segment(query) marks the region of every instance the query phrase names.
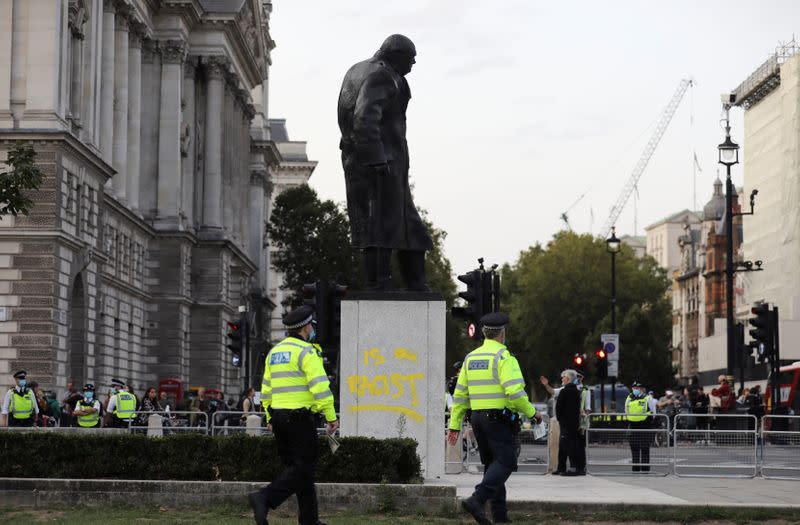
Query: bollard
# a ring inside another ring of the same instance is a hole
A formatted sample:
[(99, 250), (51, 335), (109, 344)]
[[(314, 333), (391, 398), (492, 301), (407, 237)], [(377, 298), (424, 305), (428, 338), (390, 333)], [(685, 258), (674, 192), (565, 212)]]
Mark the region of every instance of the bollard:
[(246, 434), (250, 435), (257, 436), (261, 435), (262, 431), (261, 424), (261, 417), (257, 415), (248, 415), (246, 419)]
[(151, 414), (148, 418), (148, 424), (147, 437), (163, 437), (163, 425), (162, 416), (155, 414)]

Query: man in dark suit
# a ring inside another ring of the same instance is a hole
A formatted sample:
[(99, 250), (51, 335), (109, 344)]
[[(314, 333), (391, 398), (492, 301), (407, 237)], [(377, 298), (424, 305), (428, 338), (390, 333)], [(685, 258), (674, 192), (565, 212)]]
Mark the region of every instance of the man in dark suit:
[(561, 433), (559, 447), (560, 452), (565, 451), (573, 470), (565, 471), (560, 475), (570, 476), (583, 475), (586, 471), (579, 471), (574, 468), (579, 465), (580, 413), (581, 394), (577, 387), (577, 373), (573, 370), (567, 369), (562, 372), (561, 377), (563, 387), (558, 395), (556, 403), (556, 413)]
[(406, 77), (415, 62), (416, 51), (413, 42), (403, 35), (390, 35), (373, 57), (352, 66), (345, 75), (338, 101), (338, 121), (342, 136), (340, 144), (347, 192), (347, 203), (353, 246), (364, 249), (368, 287), (374, 289), (391, 289), (390, 263), (392, 250), (397, 250), (401, 274), (409, 290), (428, 291), (425, 276), (425, 252), (433, 249), (432, 239), (413, 202), (408, 178), (409, 158), (406, 136), (406, 109), (411, 96)]

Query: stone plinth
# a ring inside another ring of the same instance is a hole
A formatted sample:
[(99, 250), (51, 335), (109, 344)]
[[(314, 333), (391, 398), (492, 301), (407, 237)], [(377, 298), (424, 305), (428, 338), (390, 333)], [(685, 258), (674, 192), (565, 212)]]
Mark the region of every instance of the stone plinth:
[(417, 441), (424, 476), (429, 479), (439, 477), (444, 474), (445, 326), (445, 302), (438, 294), (399, 293), (351, 294), (342, 302), (340, 412), (342, 435), (382, 438), (409, 437)]

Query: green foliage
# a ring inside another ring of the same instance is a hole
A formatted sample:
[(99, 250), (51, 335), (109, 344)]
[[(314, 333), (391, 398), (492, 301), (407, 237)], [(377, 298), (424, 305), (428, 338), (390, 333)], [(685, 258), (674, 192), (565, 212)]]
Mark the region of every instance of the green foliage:
[(0, 217), (11, 214), (16, 217), (19, 213), (28, 216), (34, 204), (29, 195), (29, 191), (38, 189), (44, 178), (42, 170), (35, 164), (36, 152), (32, 147), (26, 145), (18, 144), (8, 151), (6, 164), (13, 169), (9, 172), (0, 172)]
[(316, 192), (307, 183), (282, 192), (276, 199), (267, 229), (269, 241), (277, 250), (272, 259), (272, 265), (285, 275), (284, 289), (298, 292), (287, 298), (286, 307), (302, 305), (302, 298), (299, 293), (303, 284), (311, 283), (319, 279), (330, 279), (353, 288), (362, 288), (364, 280), (360, 251), (352, 247), (349, 236), (349, 225), (347, 216), (335, 202), (329, 200), (321, 201)]
[[(27, 477), (93, 479), (219, 480), (228, 481), (270, 481), (283, 469), (273, 438), (242, 435), (213, 437), (195, 434), (176, 435), (159, 438), (125, 434), (105, 435), (96, 434), (20, 433), (2, 432), (0, 436), (0, 477)], [(411, 439), (377, 439), (358, 437), (340, 439), (341, 446), (335, 455), (331, 454), (326, 440), (320, 439), (320, 457), (317, 472), (317, 482), (382, 483), (414, 483), (421, 478), (421, 462), (416, 452), (417, 442)]]
[[(600, 346), (599, 334), (610, 331), (611, 256), (606, 250), (606, 243), (589, 235), (562, 231), (545, 247), (536, 245), (521, 253), (516, 263), (502, 268), (504, 308), (511, 312), (512, 322), (509, 329), (509, 345), (530, 377), (537, 377), (541, 374), (552, 378), (571, 364), (571, 357), (577, 352), (588, 352), (592, 363), (594, 350)], [(672, 380), (669, 353), (671, 322), (670, 304), (666, 296), (669, 283), (664, 270), (651, 257), (637, 258), (626, 245), (616, 257), (617, 293), (617, 326), (620, 336), (622, 351), (620, 380), (626, 383), (636, 378), (656, 390), (666, 388)]]

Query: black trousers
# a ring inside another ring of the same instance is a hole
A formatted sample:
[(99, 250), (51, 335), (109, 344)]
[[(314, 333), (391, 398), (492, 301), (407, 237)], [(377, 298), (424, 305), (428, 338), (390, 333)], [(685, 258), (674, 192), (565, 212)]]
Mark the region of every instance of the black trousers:
[(565, 429), (562, 425), (559, 443), (558, 463), (557, 470), (564, 473), (567, 469), (567, 459), (569, 459), (570, 464), (575, 470), (580, 471), (585, 470), (585, 450), (581, 445), (581, 436), (577, 429)]
[[(629, 427), (634, 432), (630, 432), (629, 441), (632, 454), (633, 472), (650, 472), (650, 448), (654, 437), (652, 432), (644, 432), (653, 428), (650, 421), (646, 420), (638, 422), (630, 422)], [(637, 464), (648, 464), (646, 465), (635, 465)]]
[(492, 515), (496, 519), (507, 517), (507, 508), (505, 482), (517, 468), (513, 429), (510, 422), (491, 415), (490, 411), (474, 410), (470, 419), (478, 446), (481, 461), (484, 466), (484, 474), (481, 482), (476, 486), (473, 495), (481, 504), (491, 500)]
[(293, 494), (297, 495), (299, 512), (298, 521), (300, 525), (318, 525), (318, 513), (317, 500), (314, 482), (319, 446), (316, 427), (310, 412), (300, 413), (296, 411), (275, 409), (272, 413), (271, 422), (279, 454), (285, 466), (284, 470), (266, 487), (260, 491), (265, 498), (269, 507), (275, 509)]
[(26, 419), (19, 419), (14, 417), (13, 413), (9, 413), (7, 417), (8, 417), (8, 425), (11, 427), (32, 427), (34, 423), (35, 417), (30, 417)]

